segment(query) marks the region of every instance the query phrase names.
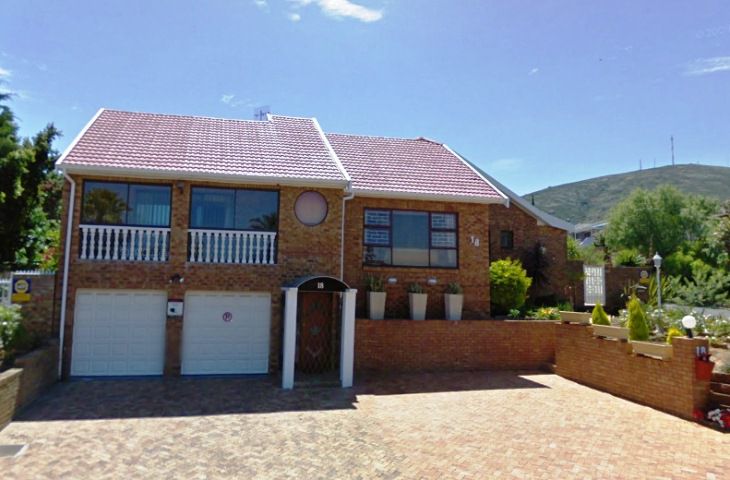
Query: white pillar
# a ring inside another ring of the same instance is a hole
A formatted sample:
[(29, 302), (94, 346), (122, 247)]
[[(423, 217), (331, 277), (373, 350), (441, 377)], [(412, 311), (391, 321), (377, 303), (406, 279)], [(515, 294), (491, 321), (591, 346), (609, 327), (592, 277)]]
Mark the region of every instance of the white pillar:
[(283, 347), (282, 384), (282, 389), (292, 389), (294, 385), (295, 351), (296, 345), (296, 329), (298, 288), (282, 288), (285, 294), (284, 305), (284, 324)]
[(343, 292), (342, 309), (341, 348), (340, 371), (341, 384), (343, 388), (347, 388), (352, 387), (353, 383), (354, 355), (355, 322), (356, 293), (357, 289), (349, 289)]

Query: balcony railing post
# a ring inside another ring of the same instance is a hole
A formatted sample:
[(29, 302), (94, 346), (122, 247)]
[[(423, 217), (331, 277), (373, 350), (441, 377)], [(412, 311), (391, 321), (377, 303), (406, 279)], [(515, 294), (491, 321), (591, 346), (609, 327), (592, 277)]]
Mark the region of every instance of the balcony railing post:
[(196, 229), (188, 230), (189, 252), (188, 258), (190, 262), (201, 263), (247, 264), (275, 264), (276, 250), (276, 232), (218, 230)]

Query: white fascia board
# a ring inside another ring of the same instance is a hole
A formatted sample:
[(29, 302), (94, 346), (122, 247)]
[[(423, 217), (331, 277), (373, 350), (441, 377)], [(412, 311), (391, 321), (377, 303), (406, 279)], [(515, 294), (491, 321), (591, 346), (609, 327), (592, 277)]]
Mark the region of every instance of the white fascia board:
[(478, 204), (504, 204), (503, 198), (494, 198), (460, 195), (454, 195), (411, 192), (361, 189), (353, 188), (353, 193), (360, 197), (383, 198), (417, 200), (440, 202), (475, 203)]
[(312, 187), (345, 189), (349, 181), (299, 177), (255, 176), (179, 170), (160, 170), (133, 168), (124, 168), (116, 167), (65, 165), (63, 169), (66, 173), (74, 175), (103, 176), (109, 177), (176, 180), (186, 180), (225, 183), (240, 183), (262, 185), (270, 185), (274, 184), (290, 186)]
[(311, 119), (329, 153), (330, 157), (334, 162), (340, 172), (348, 182), (351, 182), (351, 178), (341, 162), (338, 156), (333, 148), (330, 143), (322, 129), (318, 121), (314, 116)]
[(56, 170), (59, 171), (62, 164), (68, 155), (76, 145), (91, 126), (95, 122), (105, 109), (101, 107), (66, 148), (59, 159), (55, 165)]
[(484, 175), (472, 165), (448, 146), (449, 145), (443, 144), (442, 146), (449, 152), (458, 159), (466, 166), (475, 174), (486, 183), (500, 195), (503, 199), (503, 203), (507, 208), (509, 205), (510, 197), (503, 192), (502, 189), (497, 187), (488, 177)]

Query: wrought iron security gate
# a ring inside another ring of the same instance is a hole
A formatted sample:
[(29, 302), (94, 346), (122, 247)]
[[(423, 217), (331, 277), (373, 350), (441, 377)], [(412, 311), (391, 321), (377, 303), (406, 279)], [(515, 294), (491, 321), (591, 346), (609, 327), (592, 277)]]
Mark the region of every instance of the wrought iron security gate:
[(597, 302), (605, 305), (606, 298), (605, 283), (605, 271), (603, 266), (599, 266), (583, 265), (584, 275), (584, 301), (585, 305), (596, 305)]

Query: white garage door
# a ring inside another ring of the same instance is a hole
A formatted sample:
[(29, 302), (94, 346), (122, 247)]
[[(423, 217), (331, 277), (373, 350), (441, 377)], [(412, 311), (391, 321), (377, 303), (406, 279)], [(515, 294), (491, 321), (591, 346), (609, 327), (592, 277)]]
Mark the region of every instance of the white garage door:
[(159, 375), (163, 373), (164, 359), (166, 307), (167, 297), (166, 292), (148, 291), (101, 290), (81, 290), (77, 293), (74, 318), (71, 375), (81, 376), (110, 375)]
[(270, 293), (206, 292), (186, 294), (183, 327), (182, 364), (182, 374), (248, 374), (268, 372), (271, 303)]

